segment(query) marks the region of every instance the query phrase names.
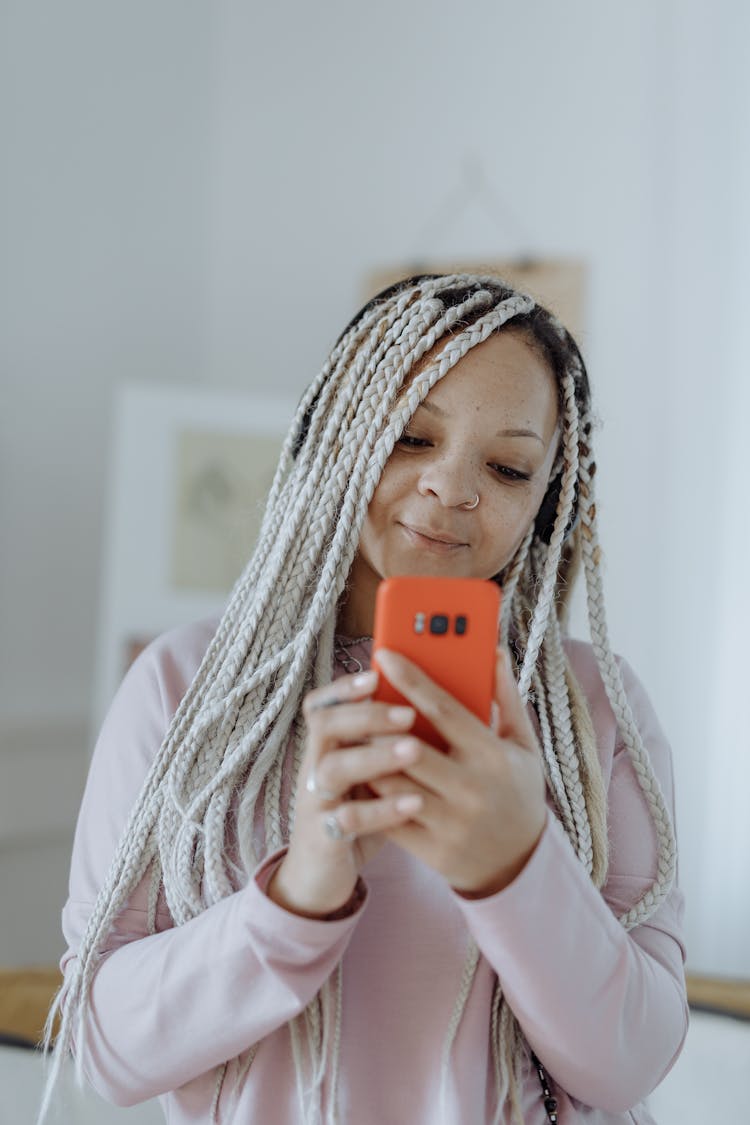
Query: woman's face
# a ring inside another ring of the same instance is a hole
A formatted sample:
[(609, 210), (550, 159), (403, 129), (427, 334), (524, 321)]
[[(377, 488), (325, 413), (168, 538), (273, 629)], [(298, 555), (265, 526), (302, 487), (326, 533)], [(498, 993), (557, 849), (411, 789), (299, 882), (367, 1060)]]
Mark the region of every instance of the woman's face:
[[(558, 398), (554, 376), (547, 364), (520, 333), (505, 329), (471, 350), (431, 391), (415, 414), (392, 452), (369, 507), (352, 570), (343, 618), (346, 632), (371, 632), (376, 587), (381, 578), (397, 575), (418, 574), (491, 578), (510, 561), (536, 515), (546, 490), (558, 447)], [(473, 502), (477, 494), (480, 502), (473, 511), (462, 506)]]

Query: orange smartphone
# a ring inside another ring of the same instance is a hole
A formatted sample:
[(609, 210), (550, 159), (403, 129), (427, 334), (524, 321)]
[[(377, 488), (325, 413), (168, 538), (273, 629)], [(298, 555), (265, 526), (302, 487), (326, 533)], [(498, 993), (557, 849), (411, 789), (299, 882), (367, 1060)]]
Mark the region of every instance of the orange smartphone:
[[(376, 596), (373, 653), (373, 665), (380, 674), (374, 699), (390, 703), (409, 703), (387, 680), (377, 661), (378, 648), (395, 650), (415, 663), (432, 679), (451, 694), (485, 723), (489, 724), (494, 685), (496, 649), (498, 642), (501, 593), (497, 583), (483, 579), (422, 576), (398, 576), (383, 580), (379, 585)], [(446, 740), (419, 711), (411, 732), (442, 751), (448, 748)]]

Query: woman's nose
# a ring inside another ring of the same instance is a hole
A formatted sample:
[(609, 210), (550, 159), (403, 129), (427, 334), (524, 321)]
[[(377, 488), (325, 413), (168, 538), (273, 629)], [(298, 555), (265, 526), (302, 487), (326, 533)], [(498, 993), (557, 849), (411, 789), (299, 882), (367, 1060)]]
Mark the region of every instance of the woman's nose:
[(432, 495), (445, 507), (455, 507), (472, 500), (479, 490), (475, 472), (467, 465), (457, 463), (455, 459), (445, 457), (423, 468), (418, 483), (418, 491), (422, 496)]

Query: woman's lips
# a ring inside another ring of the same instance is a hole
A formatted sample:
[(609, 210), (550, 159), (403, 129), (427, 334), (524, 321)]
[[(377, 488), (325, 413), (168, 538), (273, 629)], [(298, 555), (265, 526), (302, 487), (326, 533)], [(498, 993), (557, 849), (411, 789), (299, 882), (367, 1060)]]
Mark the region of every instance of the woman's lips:
[(411, 543), (421, 548), (441, 554), (453, 553), (467, 546), (467, 544), (459, 542), (449, 542), (434, 538), (405, 524), (400, 524), (400, 526)]

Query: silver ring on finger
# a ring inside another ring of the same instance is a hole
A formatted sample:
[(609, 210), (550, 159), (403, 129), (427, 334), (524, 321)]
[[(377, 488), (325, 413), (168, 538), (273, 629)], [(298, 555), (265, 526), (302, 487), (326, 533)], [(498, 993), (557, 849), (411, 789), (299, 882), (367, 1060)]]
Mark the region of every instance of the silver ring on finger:
[(322, 788), (318, 785), (314, 769), (308, 775), (305, 787), (307, 791), (325, 801), (331, 801), (337, 799), (338, 794), (330, 790)]
[(345, 833), (341, 825), (335, 812), (326, 816), (323, 823), (324, 829), (329, 838), (338, 841), (350, 842), (356, 838), (356, 833)]

